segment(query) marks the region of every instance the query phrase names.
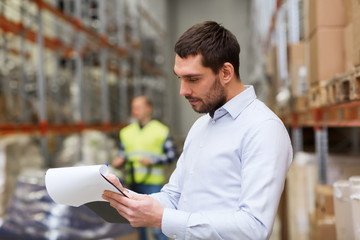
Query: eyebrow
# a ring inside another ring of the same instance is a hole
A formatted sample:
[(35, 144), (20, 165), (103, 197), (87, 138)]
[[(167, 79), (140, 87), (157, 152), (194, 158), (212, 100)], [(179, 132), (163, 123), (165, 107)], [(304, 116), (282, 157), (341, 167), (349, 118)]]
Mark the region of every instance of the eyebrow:
[[(189, 78), (196, 77), (200, 77), (203, 75), (201, 74), (185, 74), (187, 75), (183, 75), (182, 78)], [(179, 77), (181, 76), (179, 76), (174, 72), (176, 71), (173, 71), (175, 76)]]

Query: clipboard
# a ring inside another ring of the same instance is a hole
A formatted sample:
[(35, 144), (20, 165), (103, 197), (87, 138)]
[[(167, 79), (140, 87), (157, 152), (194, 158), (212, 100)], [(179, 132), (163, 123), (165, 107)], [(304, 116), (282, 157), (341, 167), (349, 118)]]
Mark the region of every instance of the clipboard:
[(116, 209), (110, 206), (110, 203), (102, 198), (102, 195), (105, 190), (109, 190), (121, 194), (125, 197), (129, 197), (105, 177), (108, 174), (109, 170), (107, 165), (94, 165), (92, 166), (82, 166), (58, 168), (51, 168), (47, 170), (45, 177), (45, 183), (48, 194), (56, 203), (77, 207), (84, 205), (94, 212), (104, 220), (111, 223), (128, 223), (128, 221), (118, 213)]

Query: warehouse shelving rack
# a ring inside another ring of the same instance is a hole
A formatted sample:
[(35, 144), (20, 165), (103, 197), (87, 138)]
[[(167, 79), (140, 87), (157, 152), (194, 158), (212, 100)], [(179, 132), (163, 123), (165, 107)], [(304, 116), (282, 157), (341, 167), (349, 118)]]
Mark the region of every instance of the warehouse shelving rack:
[[(302, 103), (299, 109), (291, 104), (291, 100), (285, 111), (278, 112), (277, 109), (273, 109), (279, 116), (287, 127), (291, 129), (294, 152), (303, 151), (303, 128), (313, 128), (315, 135), (315, 150), (318, 158), (319, 184), (325, 184), (327, 178), (326, 174), (327, 170), (327, 157), (329, 153), (328, 144), (328, 128), (356, 128), (360, 127), (360, 66), (357, 66), (347, 72), (336, 75), (326, 83), (316, 89), (309, 89), (309, 93), (304, 96), (306, 104)], [(281, 0), (276, 0), (274, 9), (269, 27), (267, 36), (264, 42), (264, 47), (265, 51), (269, 49), (270, 43), (275, 32), (275, 27), (279, 11), (285, 2)], [(298, 4), (295, 0), (288, 4)]]
[[(356, 128), (360, 127), (360, 102), (359, 98), (360, 90), (359, 86), (360, 76), (360, 66), (350, 71), (335, 77), (318, 93), (322, 95), (315, 98), (320, 99), (322, 101), (311, 102), (313, 96), (308, 96), (310, 100), (310, 106), (308, 106), (307, 110), (296, 111), (283, 115), (282, 118), (283, 122), (292, 129), (292, 135), (294, 147), (294, 152), (303, 150), (302, 128), (307, 127), (313, 128), (315, 132), (315, 147), (318, 158), (319, 179), (319, 183), (325, 184), (327, 178), (326, 174), (327, 158), (329, 150), (328, 147), (328, 128)], [(311, 103), (316, 105), (311, 105)]]
[[(279, 107), (274, 105), (273, 109), (283, 121), (291, 134), (292, 143), (293, 143), (294, 154), (303, 151), (315, 152), (317, 160), (318, 180), (318, 184), (328, 184), (328, 163), (329, 155), (335, 153), (340, 153), (351, 156), (354, 155), (358, 156), (360, 149), (359, 145), (360, 109), (360, 66), (357, 66), (347, 72), (339, 74), (313, 88), (307, 89), (308, 85), (306, 81), (303, 83), (299, 81), (306, 80), (306, 71), (302, 73), (301, 79), (294, 83), (299, 84), (296, 88), (297, 94), (302, 95), (299, 97), (291, 96), (286, 105)], [(279, 20), (277, 16), (281, 8), (286, 4), (287, 9), (294, 7), (301, 9), (299, 19), (303, 21), (293, 25), (290, 20), (295, 15), (288, 16), (286, 24), (287, 28), (286, 31), (293, 31), (299, 33), (299, 40), (294, 42), (289, 41), (286, 43), (297, 44), (303, 34), (300, 30), (306, 28), (308, 13), (302, 12), (310, 1), (305, 1), (289, 0), (285, 1), (279, 0), (274, 0), (275, 7), (271, 9), (272, 13), (272, 17), (268, 28), (268, 32), (264, 40), (264, 46), (265, 52), (269, 51), (271, 44), (274, 40), (276, 35), (276, 22)], [(283, 239), (289, 239), (288, 227), (287, 194), (283, 194), (279, 212), (282, 222), (281, 233)], [(288, 76), (282, 79), (283, 87), (289, 89), (290, 84)], [(343, 136), (344, 139), (334, 141), (335, 136)], [(269, 72), (270, 78), (275, 79), (274, 75), (279, 73)], [(345, 144), (343, 145), (339, 144), (340, 141)], [(296, 218), (296, 225), (299, 218)]]
[[(131, 97), (145, 92), (158, 91), (158, 89), (147, 89), (158, 85), (144, 83), (141, 78), (148, 75), (155, 79), (164, 78), (162, 67), (145, 60), (141, 53), (141, 30), (141, 21), (146, 21), (159, 38), (165, 38), (165, 32), (160, 26), (140, 4), (135, 4), (137, 13), (129, 11), (128, 0), (114, 0), (110, 1), (116, 6), (116, 19), (109, 19), (106, 7), (106, 1), (96, 0), (83, 1), (79, 0), (68, 1), (62, 0), (31, 0), (10, 2), (3, 0), (0, 5), (0, 28), (3, 39), (2, 45), (4, 62), (10, 54), (20, 56), (21, 66), (26, 65), (26, 59), (37, 56), (36, 79), (34, 79), (36, 102), (36, 118), (30, 119), (27, 113), (28, 100), (23, 92), (17, 93), (20, 97), (21, 117), (7, 121), (0, 122), (0, 135), (13, 134), (29, 134), (41, 137), (43, 152), (46, 157), (47, 139), (48, 134), (64, 135), (75, 133), (81, 134), (84, 130), (90, 129), (99, 130), (107, 133), (116, 132), (125, 125), (129, 114), (128, 104)], [(72, 113), (72, 118), (68, 119), (63, 115), (62, 106), (65, 101), (59, 93), (55, 96), (51, 96), (55, 102), (55, 107), (53, 119), (49, 119), (49, 111), (45, 101), (49, 100), (49, 90), (47, 86), (53, 83), (59, 89), (62, 69), (59, 65), (61, 61), (65, 61), (65, 69), (69, 78), (74, 79), (71, 83), (77, 92)], [(49, 59), (49, 54), (56, 64), (50, 80), (43, 66)], [(91, 73), (85, 73), (86, 67), (97, 68), (97, 82), (83, 79)], [(84, 12), (96, 12), (96, 22), (91, 15), (88, 19), (83, 20), (83, 11), (84, 5), (97, 7)], [(20, 11), (20, 20), (15, 20), (3, 12), (6, 7), (13, 8), (12, 11)], [(85, 89), (90, 89), (89, 85), (97, 85), (99, 94), (85, 97)], [(8, 45), (9, 38), (16, 39), (22, 43), (17, 49)], [(22, 69), (22, 80), (19, 80), (19, 91), (24, 91), (26, 72)], [(115, 21), (115, 30), (110, 38), (107, 24), (111, 21)], [(51, 34), (45, 29), (49, 16), (54, 22)], [(109, 92), (110, 85), (109, 80), (111, 76), (114, 80), (111, 86), (115, 86), (119, 90)], [(32, 44), (32, 49), (36, 48), (36, 52), (29, 52), (25, 44)], [(93, 115), (98, 115), (101, 119), (87, 119)], [(35, 9), (34, 16), (30, 16), (29, 9)], [(97, 106), (90, 106), (83, 105), (96, 102)], [(2, 80), (4, 87), (11, 83)], [(67, 39), (63, 39), (66, 34), (72, 35)], [(93, 57), (86, 59), (87, 55), (93, 55)], [(92, 114), (91, 109), (99, 112)], [(62, 25), (62, 31), (59, 31), (59, 25)], [(110, 105), (116, 100), (116, 106)], [(61, 1), (63, 9), (58, 6)], [(115, 94), (115, 99), (109, 99)], [(89, 97), (98, 99), (92, 101)], [(86, 107), (88, 111), (86, 116), (85, 111)], [(98, 26), (93, 26), (94, 21)]]
[(290, 114), (286, 116), (282, 116), (282, 119), (286, 125), (291, 127), (294, 148), (294, 152), (301, 151), (303, 147), (302, 128), (305, 127), (310, 127), (314, 129), (315, 135), (316, 152), (318, 157), (319, 177), (319, 183), (326, 183), (327, 176), (326, 175), (326, 164), (328, 152), (328, 133), (327, 131), (329, 127), (335, 128), (346, 127), (360, 127), (360, 100), (356, 101), (351, 101), (344, 103), (335, 104), (327, 106), (315, 108), (312, 108), (306, 111), (296, 112)]

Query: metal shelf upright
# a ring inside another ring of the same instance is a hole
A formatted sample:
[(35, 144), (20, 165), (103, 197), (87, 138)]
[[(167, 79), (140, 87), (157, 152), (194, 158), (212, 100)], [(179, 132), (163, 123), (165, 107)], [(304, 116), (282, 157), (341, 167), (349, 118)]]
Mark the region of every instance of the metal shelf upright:
[(302, 127), (313, 127), (315, 132), (315, 147), (318, 158), (319, 174), (319, 183), (326, 183), (326, 175), (328, 150), (328, 128), (330, 127), (334, 128), (341, 127), (360, 127), (360, 100), (350, 101), (345, 103), (335, 104), (327, 106), (311, 109), (310, 110), (291, 114), (284, 117), (286, 123), (290, 123), (292, 130), (292, 135), (295, 151), (301, 151), (303, 142), (302, 135)]

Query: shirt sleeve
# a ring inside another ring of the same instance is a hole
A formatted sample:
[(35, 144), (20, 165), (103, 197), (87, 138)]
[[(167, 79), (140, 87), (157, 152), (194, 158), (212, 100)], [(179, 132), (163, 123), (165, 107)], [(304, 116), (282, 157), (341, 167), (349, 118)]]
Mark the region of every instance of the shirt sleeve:
[(120, 139), (119, 144), (119, 148), (118, 157), (125, 157), (126, 156), (125, 151), (125, 149), (123, 144)]
[(178, 204), (181, 194), (181, 187), (180, 189), (181, 181), (181, 173), (183, 157), (183, 154), (181, 154), (176, 164), (177, 164), (175, 169), (174, 171), (171, 175), (168, 183), (163, 187), (159, 193), (157, 193), (151, 194), (151, 196), (161, 203), (160, 204), (165, 208), (176, 209), (177, 209)]
[(292, 149), (290, 140), (286, 129), (279, 120), (268, 120), (258, 126), (252, 128), (241, 147), (241, 156), (242, 168), (241, 172), (242, 180), (242, 189), (239, 195), (239, 203), (237, 209), (224, 211), (198, 212), (188, 212), (177, 210), (176, 204), (180, 197), (181, 170), (175, 170), (175, 175), (171, 177), (168, 185), (164, 187), (162, 192), (156, 197), (164, 207), (164, 211), (162, 221), (162, 230), (164, 234), (171, 238), (180, 239), (225, 239), (229, 240), (234, 239), (267, 239), (270, 237), (280, 198), (284, 185), (286, 175), (292, 160)]
[(153, 163), (156, 164), (166, 163), (170, 163), (174, 161), (176, 156), (175, 148), (172, 140), (169, 135), (168, 135), (163, 145), (163, 150), (164, 154), (156, 156), (153, 157)]

